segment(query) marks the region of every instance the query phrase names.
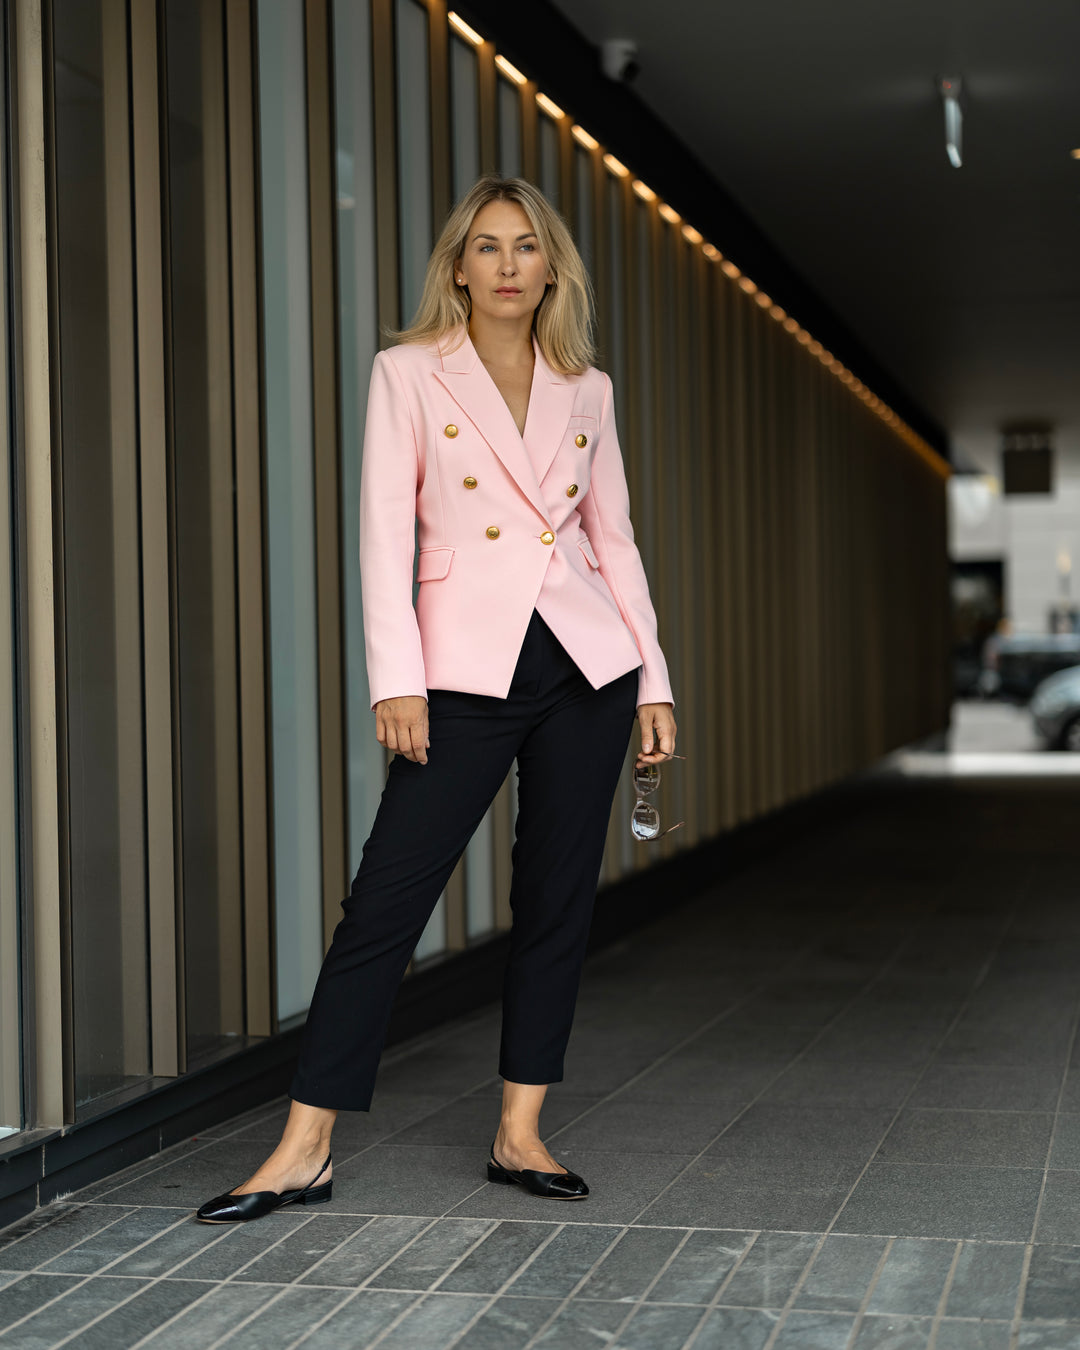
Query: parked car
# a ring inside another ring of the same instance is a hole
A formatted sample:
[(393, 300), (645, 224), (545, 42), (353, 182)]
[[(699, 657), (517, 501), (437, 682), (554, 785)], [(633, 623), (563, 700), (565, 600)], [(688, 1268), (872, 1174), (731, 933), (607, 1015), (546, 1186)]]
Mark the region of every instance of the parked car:
[(1080, 664), (1080, 633), (1032, 634), (996, 635), (986, 641), (983, 657), (983, 668), (979, 681), (980, 692), (985, 696), (1010, 698), (1026, 702), (1040, 682), (1057, 671)]
[(1057, 672), (1041, 682), (1032, 696), (1029, 707), (1038, 733), (1049, 749), (1061, 749), (1080, 752), (1080, 664)]

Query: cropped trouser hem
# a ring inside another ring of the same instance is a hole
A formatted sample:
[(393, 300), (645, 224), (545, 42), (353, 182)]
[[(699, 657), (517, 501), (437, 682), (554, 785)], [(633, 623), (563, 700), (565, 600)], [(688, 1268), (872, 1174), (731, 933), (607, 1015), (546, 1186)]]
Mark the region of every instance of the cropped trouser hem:
[(507, 699), (435, 689), (429, 692), (429, 763), (421, 766), (398, 755), (392, 760), (378, 812), (315, 989), (290, 1096), (300, 1103), (333, 1109), (368, 1110), (395, 994), (413, 951), (458, 860), (516, 760), (518, 779), (518, 812), (512, 856), (510, 948), (503, 981), (503, 1020), (498, 1072), (512, 1081), (535, 1084), (561, 1081), (612, 802), (633, 721), (637, 692), (636, 670), (595, 691), (537, 614), (533, 613)]

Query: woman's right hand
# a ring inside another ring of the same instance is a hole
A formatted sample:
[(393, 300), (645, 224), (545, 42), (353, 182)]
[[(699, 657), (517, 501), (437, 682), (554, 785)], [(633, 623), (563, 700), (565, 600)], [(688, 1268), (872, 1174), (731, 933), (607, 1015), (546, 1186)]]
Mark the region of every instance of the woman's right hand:
[(417, 695), (382, 700), (375, 705), (376, 729), (377, 741), (386, 748), (420, 764), (426, 764), (429, 742), (428, 705), (426, 699)]

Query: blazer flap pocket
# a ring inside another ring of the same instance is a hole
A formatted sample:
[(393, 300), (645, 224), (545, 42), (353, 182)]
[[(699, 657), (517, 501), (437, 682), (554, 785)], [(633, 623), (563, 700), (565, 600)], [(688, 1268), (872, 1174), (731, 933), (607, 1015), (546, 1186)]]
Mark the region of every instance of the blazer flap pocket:
[(447, 577), (455, 550), (453, 547), (434, 547), (420, 550), (417, 571), (417, 582), (423, 582), (441, 579)]
[(579, 542), (579, 546), (591, 568), (598, 569), (600, 565), (591, 545), (587, 538), (582, 538)]

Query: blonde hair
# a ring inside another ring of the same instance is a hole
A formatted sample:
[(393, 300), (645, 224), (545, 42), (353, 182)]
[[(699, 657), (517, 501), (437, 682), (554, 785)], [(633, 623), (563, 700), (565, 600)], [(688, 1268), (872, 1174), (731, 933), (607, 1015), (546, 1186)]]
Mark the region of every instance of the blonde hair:
[[(583, 373), (595, 360), (593, 333), (593, 302), (591, 282), (566, 223), (540, 190), (527, 180), (489, 175), (480, 178), (452, 209), (428, 262), (422, 295), (410, 327), (388, 335), (403, 343), (441, 344), (447, 352), (460, 346), (468, 329), (471, 304), (465, 289), (455, 285), (454, 267), (462, 255), (475, 215), (493, 201), (510, 201), (520, 206), (528, 218), (555, 282), (548, 285), (534, 315), (533, 330), (546, 362), (561, 374)], [(444, 344), (459, 331), (460, 335), (451, 347)]]

